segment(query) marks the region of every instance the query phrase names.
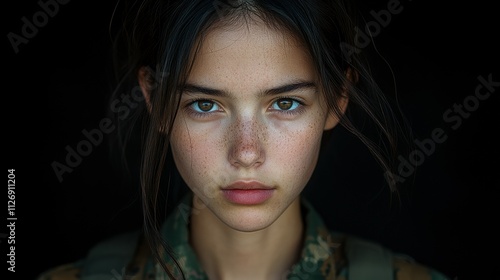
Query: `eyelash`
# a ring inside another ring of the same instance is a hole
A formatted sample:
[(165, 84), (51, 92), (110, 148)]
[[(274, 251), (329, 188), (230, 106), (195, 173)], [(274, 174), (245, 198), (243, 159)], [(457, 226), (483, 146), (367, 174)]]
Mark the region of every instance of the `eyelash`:
[[(284, 99), (288, 99), (293, 102), (297, 102), (298, 104), (297, 108), (290, 110), (277, 110), (273, 109), (274, 112), (278, 112), (279, 114), (283, 114), (291, 116), (292, 115), (296, 115), (302, 113), (304, 109), (304, 102), (299, 99), (295, 97), (287, 96), (281, 96), (281, 97), (274, 99), (271, 104), (270, 109), (277, 102)], [(219, 111), (209, 112), (198, 112), (192, 109), (191, 106), (196, 103), (202, 101), (207, 101), (216, 104), (216, 106), (221, 106), (215, 101), (210, 99), (204, 98), (198, 98), (190, 101), (185, 107), (189, 114), (196, 118), (202, 118), (207, 117), (214, 113)]]

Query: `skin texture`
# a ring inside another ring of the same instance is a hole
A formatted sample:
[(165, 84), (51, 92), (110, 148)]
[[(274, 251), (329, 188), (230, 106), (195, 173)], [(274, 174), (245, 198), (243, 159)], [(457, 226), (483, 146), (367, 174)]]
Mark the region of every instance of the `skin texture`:
[[(268, 279), (281, 278), (299, 257), (302, 241), (303, 227), (300, 211), (300, 194), (312, 174), (317, 162), (323, 132), (334, 127), (338, 119), (328, 112), (317, 82), (314, 66), (304, 47), (287, 33), (268, 28), (257, 20), (246, 24), (211, 29), (203, 41), (187, 81), (189, 85), (217, 90), (218, 94), (208, 94), (192, 88), (184, 91), (170, 140), (175, 163), (182, 177), (195, 195), (193, 205), (198, 211), (191, 216), (191, 243), (208, 275), (214, 279)], [(262, 203), (254, 205), (239, 205), (225, 198), (222, 189), (236, 182), (257, 182), (273, 189), (271, 197)], [(298, 83), (311, 83), (311, 85), (277, 94), (264, 94), (270, 89)], [(139, 72), (139, 79), (148, 100), (144, 77)]]

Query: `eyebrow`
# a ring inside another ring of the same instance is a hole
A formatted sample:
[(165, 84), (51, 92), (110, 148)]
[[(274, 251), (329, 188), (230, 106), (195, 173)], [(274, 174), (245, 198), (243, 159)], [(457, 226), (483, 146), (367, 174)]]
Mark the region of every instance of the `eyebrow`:
[[(277, 87), (265, 90), (258, 94), (262, 96), (271, 95), (276, 95), (284, 93), (291, 92), (302, 89), (307, 88), (316, 88), (316, 83), (304, 81), (300, 81), (289, 84), (282, 85)], [(210, 88), (194, 84), (186, 83), (182, 88), (182, 92), (199, 93), (216, 96), (227, 97), (231, 95), (229, 92), (222, 90)]]

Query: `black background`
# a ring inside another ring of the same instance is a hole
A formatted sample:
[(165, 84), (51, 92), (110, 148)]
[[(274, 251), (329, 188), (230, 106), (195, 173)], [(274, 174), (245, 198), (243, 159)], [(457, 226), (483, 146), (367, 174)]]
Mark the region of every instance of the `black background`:
[[(392, 16), (391, 21), (374, 39), (375, 46), (392, 67), (402, 107), (415, 128), (415, 138), (426, 139), (434, 128), (444, 128), (449, 138), (436, 146), (436, 151), (419, 167), (414, 187), (402, 210), (387, 211), (386, 199), (377, 194), (375, 177), (366, 169), (373, 166), (363, 149), (332, 149), (319, 160), (328, 162), (330, 155), (336, 159), (315, 174), (306, 192), (321, 210), (328, 210), (325, 220), (334, 228), (372, 238), (398, 251), (404, 252), (456, 279), (493, 279), (496, 270), (493, 225), (498, 224), (496, 190), (500, 185), (497, 176), (499, 152), (497, 131), (499, 127), (498, 90), (486, 100), (454, 131), (443, 119), (443, 113), (473, 94), (478, 82), (477, 77), (492, 75), (494, 81), (500, 81), (498, 66), (498, 26), (493, 24), (495, 16), (493, 5), (475, 1), (462, 4), (457, 2), (441, 3), (414, 0), (401, 2), (403, 12)], [(4, 143), (6, 168), (16, 168), (16, 274), (8, 272), (6, 262), (2, 261), (2, 270), (7, 272), (7, 279), (31, 279), (49, 267), (81, 259), (91, 246), (105, 237), (140, 226), (141, 220), (137, 190), (121, 181), (109, 164), (107, 144), (101, 143), (60, 183), (51, 167), (53, 161), (64, 163), (67, 145), (74, 147), (85, 138), (81, 131), (98, 128), (99, 121), (105, 117), (109, 91), (109, 35), (107, 29), (114, 6), (114, 1), (73, 1), (61, 6), (57, 14), (15, 53), (7, 37), (8, 32), (21, 33), (23, 15), (30, 19), (40, 8), (35, 0), (5, 4), (2, 8), (3, 28), (2, 91), (5, 121)], [(362, 1), (359, 6), (367, 21), (372, 21), (369, 11), (385, 9), (389, 1)], [(373, 68), (383, 87), (390, 87), (391, 74), (387, 65), (379, 61)], [(350, 138), (337, 129), (338, 145), (351, 146)], [(318, 186), (330, 188), (329, 200), (315, 194)], [(0, 247), (3, 261), (8, 253), (6, 239), (2, 239)]]

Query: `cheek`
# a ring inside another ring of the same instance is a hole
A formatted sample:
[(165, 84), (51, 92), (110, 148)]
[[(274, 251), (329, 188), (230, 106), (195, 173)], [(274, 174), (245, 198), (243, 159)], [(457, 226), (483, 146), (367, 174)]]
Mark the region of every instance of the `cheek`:
[(200, 181), (209, 179), (210, 173), (210, 167), (216, 163), (221, 153), (220, 141), (213, 138), (218, 133), (210, 133), (214, 130), (197, 128), (196, 125), (189, 124), (181, 118), (173, 124), (172, 136), (170, 140), (174, 161), (178, 170), (188, 185)]
[(272, 141), (271, 149), (267, 153), (275, 166), (280, 169), (280, 173), (292, 180), (298, 183), (303, 184), (308, 181), (316, 165), (319, 153), (323, 131), (319, 124), (315, 125), (308, 124), (301, 126), (297, 126), (287, 131), (287, 133), (283, 133), (283, 130), (270, 134), (275, 136)]
[(186, 128), (184, 123), (180, 120), (176, 120), (173, 127), (170, 140), (170, 144), (172, 152), (173, 157), (177, 167), (181, 172), (182, 167), (186, 165), (186, 163), (193, 161), (192, 156), (192, 151), (191, 153), (192, 147), (191, 138), (189, 134), (190, 133), (186, 133)]

